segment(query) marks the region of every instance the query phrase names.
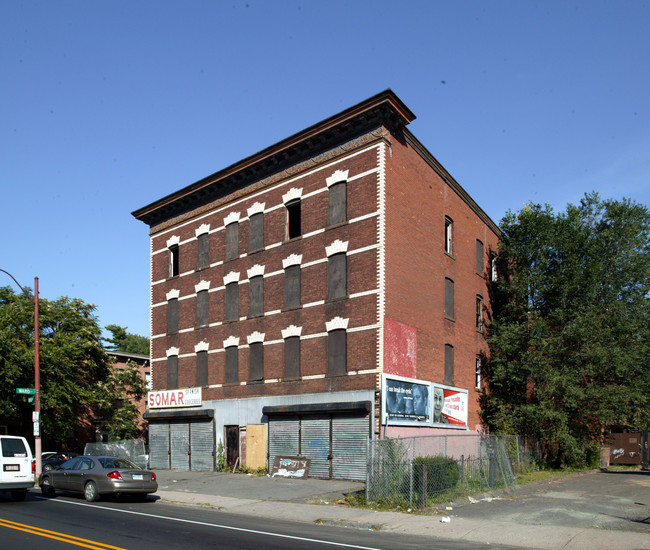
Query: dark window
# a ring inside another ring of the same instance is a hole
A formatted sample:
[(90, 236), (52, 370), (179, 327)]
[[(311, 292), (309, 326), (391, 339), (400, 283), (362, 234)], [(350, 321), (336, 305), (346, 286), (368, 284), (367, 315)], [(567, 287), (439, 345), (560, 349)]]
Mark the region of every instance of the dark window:
[(335, 184), (329, 187), (329, 225), (333, 225), (347, 221), (347, 182), (343, 181)]
[(250, 308), (249, 315), (254, 316), (263, 314), (264, 308), (264, 293), (263, 276), (259, 275), (250, 278)]
[(477, 239), (476, 242), (476, 271), (478, 275), (483, 275), (483, 243)]
[(300, 338), (297, 336), (293, 336), (285, 339), (284, 352), (284, 378), (300, 378)]
[(454, 317), (454, 283), (451, 279), (447, 278), (445, 280), (445, 316), (451, 319), (455, 318)]
[(285, 308), (299, 307), (301, 303), (301, 270), (300, 265), (294, 265), (286, 267), (285, 271), (285, 286), (284, 290), (285, 298)]
[(328, 262), (328, 300), (344, 297), (347, 295), (347, 257), (345, 253), (338, 253), (329, 257)]
[(328, 372), (330, 375), (343, 374), (347, 373), (347, 332), (343, 329), (336, 329), (338, 330), (333, 330), (328, 333)]
[(197, 354), (197, 359), (196, 382), (197, 386), (208, 386), (208, 351), (198, 351)]
[(480, 356), (476, 355), (476, 388), (480, 388), (481, 386), (481, 365), (482, 361)]
[(261, 212), (252, 215), (250, 218), (250, 250), (253, 251), (261, 249), (264, 247), (264, 214)]
[(179, 317), (178, 313), (179, 307), (179, 303), (177, 298), (173, 298), (168, 300), (167, 309), (167, 333), (170, 334), (178, 332), (178, 321)]
[(228, 321), (237, 320), (239, 316), (239, 286), (237, 282), (233, 282), (226, 285), (226, 320)]
[(197, 293), (196, 312), (196, 323), (198, 327), (207, 326), (209, 321), (209, 299), (208, 290), (202, 290)]
[(445, 252), (451, 255), (453, 253), (452, 242), (453, 244), (452, 237), (452, 229), (453, 223), (450, 218), (445, 218)]
[(209, 237), (208, 233), (203, 233), (198, 237), (197, 264), (197, 269), (205, 268), (209, 266)]
[(301, 227), (301, 200), (295, 200), (286, 204), (287, 214), (287, 235), (288, 239), (292, 239), (301, 236), (302, 232)]
[(167, 358), (167, 389), (174, 389), (178, 388), (178, 355), (172, 355)]
[(454, 375), (454, 350), (453, 346), (446, 344), (445, 347), (445, 362), (444, 383), (448, 385), (453, 385)]
[(239, 248), (238, 244), (239, 238), (239, 224), (236, 222), (230, 224), (226, 226), (226, 260), (236, 258), (239, 254)]
[(481, 296), (477, 294), (476, 299), (476, 327), (477, 331), (483, 331), (483, 300)]
[(174, 277), (179, 275), (179, 249), (178, 245), (174, 245), (169, 248), (170, 254), (170, 263), (169, 276)]
[(257, 342), (249, 344), (249, 381), (259, 381), (264, 379), (264, 363), (263, 342)]
[(226, 376), (225, 383), (235, 383), (239, 382), (238, 350), (238, 346), (230, 346), (226, 348)]

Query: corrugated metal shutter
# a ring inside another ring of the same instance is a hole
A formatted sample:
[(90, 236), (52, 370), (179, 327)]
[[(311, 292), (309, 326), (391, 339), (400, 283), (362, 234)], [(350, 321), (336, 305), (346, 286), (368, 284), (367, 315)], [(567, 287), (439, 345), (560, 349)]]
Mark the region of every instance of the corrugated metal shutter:
[(301, 446), (300, 445), (301, 456), (312, 459), (309, 471), (309, 477), (313, 477), (330, 479), (330, 415), (315, 415), (313, 416), (303, 416), (301, 420), (301, 428), (300, 432)]
[(169, 469), (170, 465), (169, 444), (170, 444), (169, 429), (169, 422), (153, 422), (149, 421), (149, 437), (150, 465), (151, 469)]
[(297, 456), (299, 453), (299, 441), (300, 425), (298, 416), (277, 416), (269, 418), (269, 469), (273, 467), (275, 456)]
[(215, 448), (214, 439), (214, 427), (212, 419), (208, 420), (193, 420), (190, 425), (191, 431), (190, 443), (191, 445), (191, 469), (198, 471), (210, 471), (214, 470), (214, 452)]
[(190, 466), (188, 450), (189, 451), (190, 430), (188, 421), (170, 421), (171, 467), (174, 470), (189, 470)]
[(366, 470), (367, 444), (369, 437), (369, 415), (334, 415), (332, 421), (332, 479), (345, 479), (366, 481)]

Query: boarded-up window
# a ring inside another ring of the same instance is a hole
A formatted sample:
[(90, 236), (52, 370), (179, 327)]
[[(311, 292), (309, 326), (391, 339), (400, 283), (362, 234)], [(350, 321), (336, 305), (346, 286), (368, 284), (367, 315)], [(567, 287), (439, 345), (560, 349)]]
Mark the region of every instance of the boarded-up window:
[(259, 381), (264, 379), (264, 363), (263, 342), (255, 342), (250, 344), (249, 349), (249, 381)]
[(264, 295), (263, 276), (259, 275), (250, 278), (250, 308), (249, 315), (254, 316), (263, 314), (264, 308)]
[(250, 250), (253, 251), (264, 248), (264, 214), (261, 212), (252, 215), (250, 218)]
[(226, 301), (225, 305), (226, 313), (226, 320), (228, 321), (237, 320), (239, 316), (239, 286), (237, 282), (233, 282), (226, 285)]
[(177, 298), (172, 298), (168, 300), (167, 309), (167, 333), (169, 334), (178, 333), (178, 322), (179, 316), (178, 314), (179, 302)]
[(341, 181), (329, 187), (329, 225), (333, 225), (347, 221), (347, 181)]
[(179, 249), (178, 245), (174, 245), (169, 248), (170, 253), (170, 257), (169, 276), (174, 277), (179, 275), (180, 264), (179, 259)]
[(445, 280), (445, 316), (451, 319), (455, 318), (454, 317), (454, 283), (451, 279), (447, 278)]
[(301, 224), (301, 200), (295, 200), (286, 204), (287, 214), (287, 235), (288, 239), (292, 239), (302, 235)]
[(197, 293), (196, 309), (197, 327), (207, 326), (209, 321), (209, 301), (208, 290), (202, 290)]
[(285, 308), (299, 307), (301, 303), (301, 274), (300, 265), (294, 265), (286, 267), (285, 271), (285, 283), (284, 287), (285, 303)]
[(238, 383), (239, 381), (238, 351), (238, 346), (230, 346), (225, 349), (226, 357), (226, 369), (225, 376), (226, 374), (225, 383)]
[(477, 239), (476, 242), (476, 273), (483, 276), (483, 243)]
[(209, 266), (209, 237), (208, 233), (204, 233), (198, 236), (197, 251), (197, 269), (201, 269), (205, 268)]
[(345, 297), (347, 294), (347, 257), (345, 253), (338, 253), (329, 257), (328, 262), (328, 300)]
[(174, 389), (178, 388), (178, 355), (172, 355), (167, 358), (167, 389)]
[(454, 350), (453, 346), (446, 344), (445, 347), (445, 362), (444, 383), (448, 385), (453, 385), (454, 375)]
[(328, 332), (328, 372), (330, 375), (343, 374), (347, 373), (347, 332), (343, 329), (338, 329)]
[(238, 244), (239, 238), (239, 224), (237, 222), (228, 224), (226, 227), (226, 260), (231, 259), (238, 257), (239, 253), (239, 248)]
[(208, 351), (198, 351), (197, 356), (196, 385), (200, 387), (201, 386), (208, 386)]
[(284, 378), (300, 378), (300, 338), (297, 336), (293, 336), (285, 339), (284, 344)]

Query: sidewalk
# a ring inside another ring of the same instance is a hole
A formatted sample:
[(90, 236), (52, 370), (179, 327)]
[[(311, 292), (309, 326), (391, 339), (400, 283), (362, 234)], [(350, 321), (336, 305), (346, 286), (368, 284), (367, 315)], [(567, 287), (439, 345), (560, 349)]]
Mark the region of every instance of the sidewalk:
[(364, 483), (331, 480), (275, 478), (212, 472), (157, 471), (159, 489), (156, 495), (161, 501), (216, 508), (222, 512), (282, 519), (290, 517), (297, 521), (333, 525), (492, 544), (544, 549), (650, 549), (650, 472), (630, 471), (618, 473), (595, 471), (567, 476), (549, 481), (517, 487), (510, 495), (484, 495), (475, 499), (453, 504), (453, 510), (434, 515), (376, 511), (349, 507), (339, 502), (346, 494), (364, 490)]

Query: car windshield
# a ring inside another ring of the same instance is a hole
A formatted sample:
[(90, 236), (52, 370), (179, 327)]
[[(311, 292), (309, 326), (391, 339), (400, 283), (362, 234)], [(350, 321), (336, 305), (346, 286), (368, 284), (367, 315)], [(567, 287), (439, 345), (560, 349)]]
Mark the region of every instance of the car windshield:
[(132, 462), (126, 459), (120, 458), (103, 458), (99, 460), (104, 468), (132, 469), (141, 469)]

